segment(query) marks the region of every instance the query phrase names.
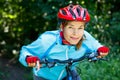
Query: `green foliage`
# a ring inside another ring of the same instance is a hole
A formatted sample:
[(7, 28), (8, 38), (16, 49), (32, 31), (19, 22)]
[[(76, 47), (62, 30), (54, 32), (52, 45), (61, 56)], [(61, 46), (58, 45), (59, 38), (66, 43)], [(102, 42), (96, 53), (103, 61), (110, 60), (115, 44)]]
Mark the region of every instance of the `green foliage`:
[(119, 66), (120, 66), (119, 62), (120, 58), (119, 60), (120, 55), (117, 55), (119, 56), (115, 56), (117, 57), (113, 59), (111, 58), (110, 57), (108, 61), (101, 61), (94, 63), (88, 62), (84, 62), (79, 64), (79, 68), (82, 70), (80, 72), (78, 68), (78, 70), (81, 76), (82, 80), (119, 80), (120, 78), (120, 73), (119, 75), (120, 71)]

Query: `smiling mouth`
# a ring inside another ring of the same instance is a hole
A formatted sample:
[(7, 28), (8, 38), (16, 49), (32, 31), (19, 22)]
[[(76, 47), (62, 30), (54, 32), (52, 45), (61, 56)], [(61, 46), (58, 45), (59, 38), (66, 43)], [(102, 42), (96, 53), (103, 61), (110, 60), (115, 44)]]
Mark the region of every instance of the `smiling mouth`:
[(80, 38), (71, 37), (70, 38), (74, 40), (78, 40)]

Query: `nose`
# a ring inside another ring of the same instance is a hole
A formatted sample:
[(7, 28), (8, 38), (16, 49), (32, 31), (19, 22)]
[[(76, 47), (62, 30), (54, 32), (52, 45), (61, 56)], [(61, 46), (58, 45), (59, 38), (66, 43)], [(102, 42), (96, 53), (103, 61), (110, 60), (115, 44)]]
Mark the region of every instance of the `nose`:
[(73, 35), (77, 35), (78, 34), (78, 30), (77, 29), (73, 29)]

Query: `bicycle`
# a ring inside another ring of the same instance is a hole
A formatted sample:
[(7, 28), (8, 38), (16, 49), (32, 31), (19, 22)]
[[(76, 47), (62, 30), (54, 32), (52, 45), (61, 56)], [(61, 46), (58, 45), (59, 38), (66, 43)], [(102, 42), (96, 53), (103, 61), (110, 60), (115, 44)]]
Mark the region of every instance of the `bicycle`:
[[(100, 60), (105, 60), (105, 61), (108, 59), (101, 58), (97, 58), (98, 55), (95, 53), (91, 53), (93, 54), (84, 55), (83, 57), (75, 59), (71, 59), (71, 58), (67, 60), (63, 60), (53, 59), (45, 59), (39, 62), (38, 60), (37, 63), (36, 67), (39, 71), (38, 65), (41, 64), (46, 64), (46, 66), (50, 68), (55, 66), (57, 63), (62, 64), (66, 64), (66, 69), (67, 75), (66, 79), (69, 80), (74, 80), (72, 79), (72, 75), (71, 71), (72, 73), (71, 67), (73, 64), (73, 63), (81, 61), (85, 59), (85, 58), (89, 59), (87, 60), (91, 62), (93, 61), (94, 62)], [(45, 66), (44, 65), (44, 67), (45, 67)]]

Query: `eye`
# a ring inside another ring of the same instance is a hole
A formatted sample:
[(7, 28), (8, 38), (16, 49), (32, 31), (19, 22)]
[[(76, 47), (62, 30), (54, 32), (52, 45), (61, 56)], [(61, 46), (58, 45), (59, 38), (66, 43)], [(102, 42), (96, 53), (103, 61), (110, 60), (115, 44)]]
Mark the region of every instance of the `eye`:
[(84, 29), (84, 26), (81, 26), (77, 29)]
[(82, 29), (80, 26), (78, 29)]
[(71, 26), (67, 27), (71, 29), (73, 27)]
[(77, 28), (80, 29), (85, 29), (83, 27), (79, 27), (81, 28)]

